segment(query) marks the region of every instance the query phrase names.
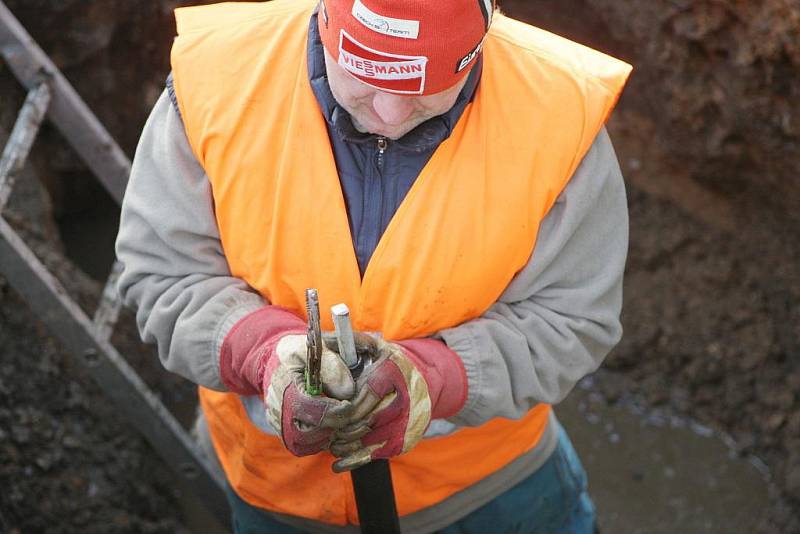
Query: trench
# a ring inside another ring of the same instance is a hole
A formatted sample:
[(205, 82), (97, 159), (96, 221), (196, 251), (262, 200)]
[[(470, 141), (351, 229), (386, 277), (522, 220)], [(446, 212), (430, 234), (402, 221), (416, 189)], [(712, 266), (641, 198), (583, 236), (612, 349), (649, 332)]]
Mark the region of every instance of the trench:
[[(556, 409), (584, 460), (603, 532), (754, 532), (779, 491), (790, 499), (769, 532), (798, 532), (800, 493), (800, 366), (798, 294), (797, 240), (797, 112), (791, 105), (797, 93), (796, 6), (784, 0), (719, 7), (720, 2), (619, 2), (584, 0), (530, 2), (499, 0), (506, 13), (634, 62), (636, 69), (610, 127), (631, 191), (640, 190), (631, 203), (632, 241), (625, 339), (603, 368), (619, 370), (593, 377), (597, 381), (614, 374), (655, 404), (667, 404), (734, 433), (740, 442), (688, 420), (629, 401), (610, 405), (591, 381), (585, 381)], [(129, 7), (124, 3), (69, 1), (55, 11), (18, 0), (6, 2), (49, 53), (60, 58), (81, 94), (131, 153), (145, 118), (169, 71), (168, 51), (174, 32), (170, 10), (177, 5), (206, 2), (179, 0)], [(72, 185), (53, 209), (68, 257), (95, 279), (103, 280), (112, 261), (118, 209), (102, 192), (85, 194), (96, 183), (90, 177), (78, 184), (71, 175), (49, 181)], [(50, 520), (79, 525), (73, 512), (42, 489), (60, 479), (33, 462), (50, 463), (26, 436), (0, 428), (1, 459), (20, 453), (4, 474), (9, 489), (0, 499), (0, 532), (15, 524), (4, 515), (10, 510), (24, 531), (35, 531), (40, 510), (57, 510)], [(0, 424), (23, 412), (40, 414), (41, 398), (23, 407), (13, 372), (31, 359), (54, 391), (65, 383), (43, 364), (39, 344), (30, 355), (21, 342), (15, 357), (0, 367), (0, 398), (15, 405), (13, 413), (0, 406)], [(185, 426), (195, 408), (191, 388), (175, 387), (149, 353), (130, 356)], [(42, 172), (45, 179), (54, 172), (80, 173), (51, 138), (41, 159), (56, 163)], [(115, 513), (127, 506), (138, 519), (139, 498), (114, 501)], [(775, 473), (767, 473), (760, 459), (737, 456), (742, 449), (762, 454)], [(91, 481), (102, 471), (120, 472), (109, 464), (91, 464)], [(110, 462), (95, 443), (90, 461)], [(90, 484), (88, 504), (113, 492), (100, 493)], [(132, 475), (114, 486), (129, 488), (141, 480)], [(182, 508), (193, 506), (183, 491)], [(94, 508), (91, 522), (103, 521)]]

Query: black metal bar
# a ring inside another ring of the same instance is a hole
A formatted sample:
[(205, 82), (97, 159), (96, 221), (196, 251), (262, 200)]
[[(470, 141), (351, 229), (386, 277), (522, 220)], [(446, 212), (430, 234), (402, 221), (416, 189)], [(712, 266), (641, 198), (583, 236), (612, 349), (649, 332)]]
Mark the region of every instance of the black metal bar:
[(393, 488), (389, 461), (381, 459), (373, 461), (352, 471), (351, 475), (359, 516), (361, 532), (365, 534), (400, 534), (399, 520)]
[[(350, 471), (359, 517), (361, 532), (367, 534), (400, 534), (399, 520), (393, 488), (389, 460), (379, 459)], [(339, 350), (339, 355), (348, 367), (353, 378), (357, 379), (365, 368), (366, 361), (358, 357), (347, 305), (341, 303), (331, 308)]]
[(121, 203), (131, 166), (130, 161), (101, 123), (55, 65), (35, 42), (2, 1), (0, 1), (0, 52), (11, 70), (22, 84), (30, 91), (46, 80), (52, 93), (52, 100), (48, 110), (48, 116), (106, 189), (117, 202)]
[(38, 132), (51, 99), (50, 91), (46, 83), (42, 83), (35, 88), (29, 91), (25, 101), (19, 113), (0, 160), (0, 213), (6, 204), (13, 188), (17, 173), (22, 169)]
[(4, 219), (0, 218), (0, 271), (23, 298), (38, 317), (61, 341), (66, 348), (81, 359), (95, 381), (118, 408), (143, 435), (171, 468), (188, 482), (198, 497), (223, 524), (228, 524), (229, 514), (223, 490), (224, 482), (216, 477), (210, 463), (176, 420), (112, 345), (96, 336), (94, 324), (72, 300), (58, 281), (52, 276)]

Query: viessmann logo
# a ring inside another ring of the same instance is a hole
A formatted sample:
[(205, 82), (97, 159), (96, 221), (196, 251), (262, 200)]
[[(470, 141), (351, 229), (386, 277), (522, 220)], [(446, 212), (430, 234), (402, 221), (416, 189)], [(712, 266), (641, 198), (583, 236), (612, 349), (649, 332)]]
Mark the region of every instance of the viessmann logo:
[(387, 79), (403, 79), (421, 76), (424, 71), (424, 63), (418, 62), (411, 63), (405, 62), (376, 62), (366, 59), (362, 59), (343, 51), (343, 63), (351, 72), (372, 78)]
[(343, 30), (341, 30), (338, 63), (351, 74), (363, 82), (379, 89), (391, 92), (405, 94), (421, 94), (424, 90), (426, 67), (428, 58), (423, 56), (404, 56), (378, 51), (367, 47), (359, 43)]

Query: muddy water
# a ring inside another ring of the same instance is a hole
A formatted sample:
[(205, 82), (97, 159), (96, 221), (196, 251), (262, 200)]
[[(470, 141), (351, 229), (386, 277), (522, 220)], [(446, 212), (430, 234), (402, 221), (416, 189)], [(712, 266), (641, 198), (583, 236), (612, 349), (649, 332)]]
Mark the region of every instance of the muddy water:
[(770, 499), (770, 486), (766, 469), (757, 459), (737, 458), (728, 440), (697, 424), (657, 412), (646, 412), (632, 404), (610, 407), (593, 391), (590, 381), (582, 384), (555, 411), (569, 433), (589, 475), (590, 489), (597, 508), (601, 530), (605, 533), (753, 533), (766, 514)]

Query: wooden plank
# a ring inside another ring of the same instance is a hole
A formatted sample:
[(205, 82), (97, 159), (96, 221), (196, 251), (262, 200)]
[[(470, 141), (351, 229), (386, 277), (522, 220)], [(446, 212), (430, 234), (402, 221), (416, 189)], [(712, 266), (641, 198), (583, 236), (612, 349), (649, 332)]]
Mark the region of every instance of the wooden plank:
[(0, 159), (0, 211), (1, 213), (9, 198), (18, 174), (24, 166), (30, 150), (38, 132), (50, 101), (50, 91), (46, 84), (43, 83), (29, 92), (18, 116), (10, 136)]
[(0, 1), (0, 53), (19, 81), (30, 91), (46, 80), (52, 92), (52, 100), (47, 115), (116, 202), (121, 203), (131, 166), (130, 161), (108, 132), (55, 65), (35, 42), (2, 1)]
[(94, 380), (116, 407), (141, 433), (176, 474), (187, 481), (195, 493), (222, 524), (227, 524), (229, 517), (223, 488), (224, 484), (199, 448), (162, 403), (111, 344), (95, 335), (94, 325), (4, 219), (0, 216), (0, 272), (26, 301), (36, 315), (63, 344), (65, 348), (77, 356), (86, 367)]
[(112, 334), (120, 313), (121, 304), (117, 290), (116, 285), (122, 270), (122, 265), (119, 261), (115, 261), (113, 265), (109, 276), (104, 287), (100, 303), (95, 313), (93, 320), (97, 337), (108, 342)]

